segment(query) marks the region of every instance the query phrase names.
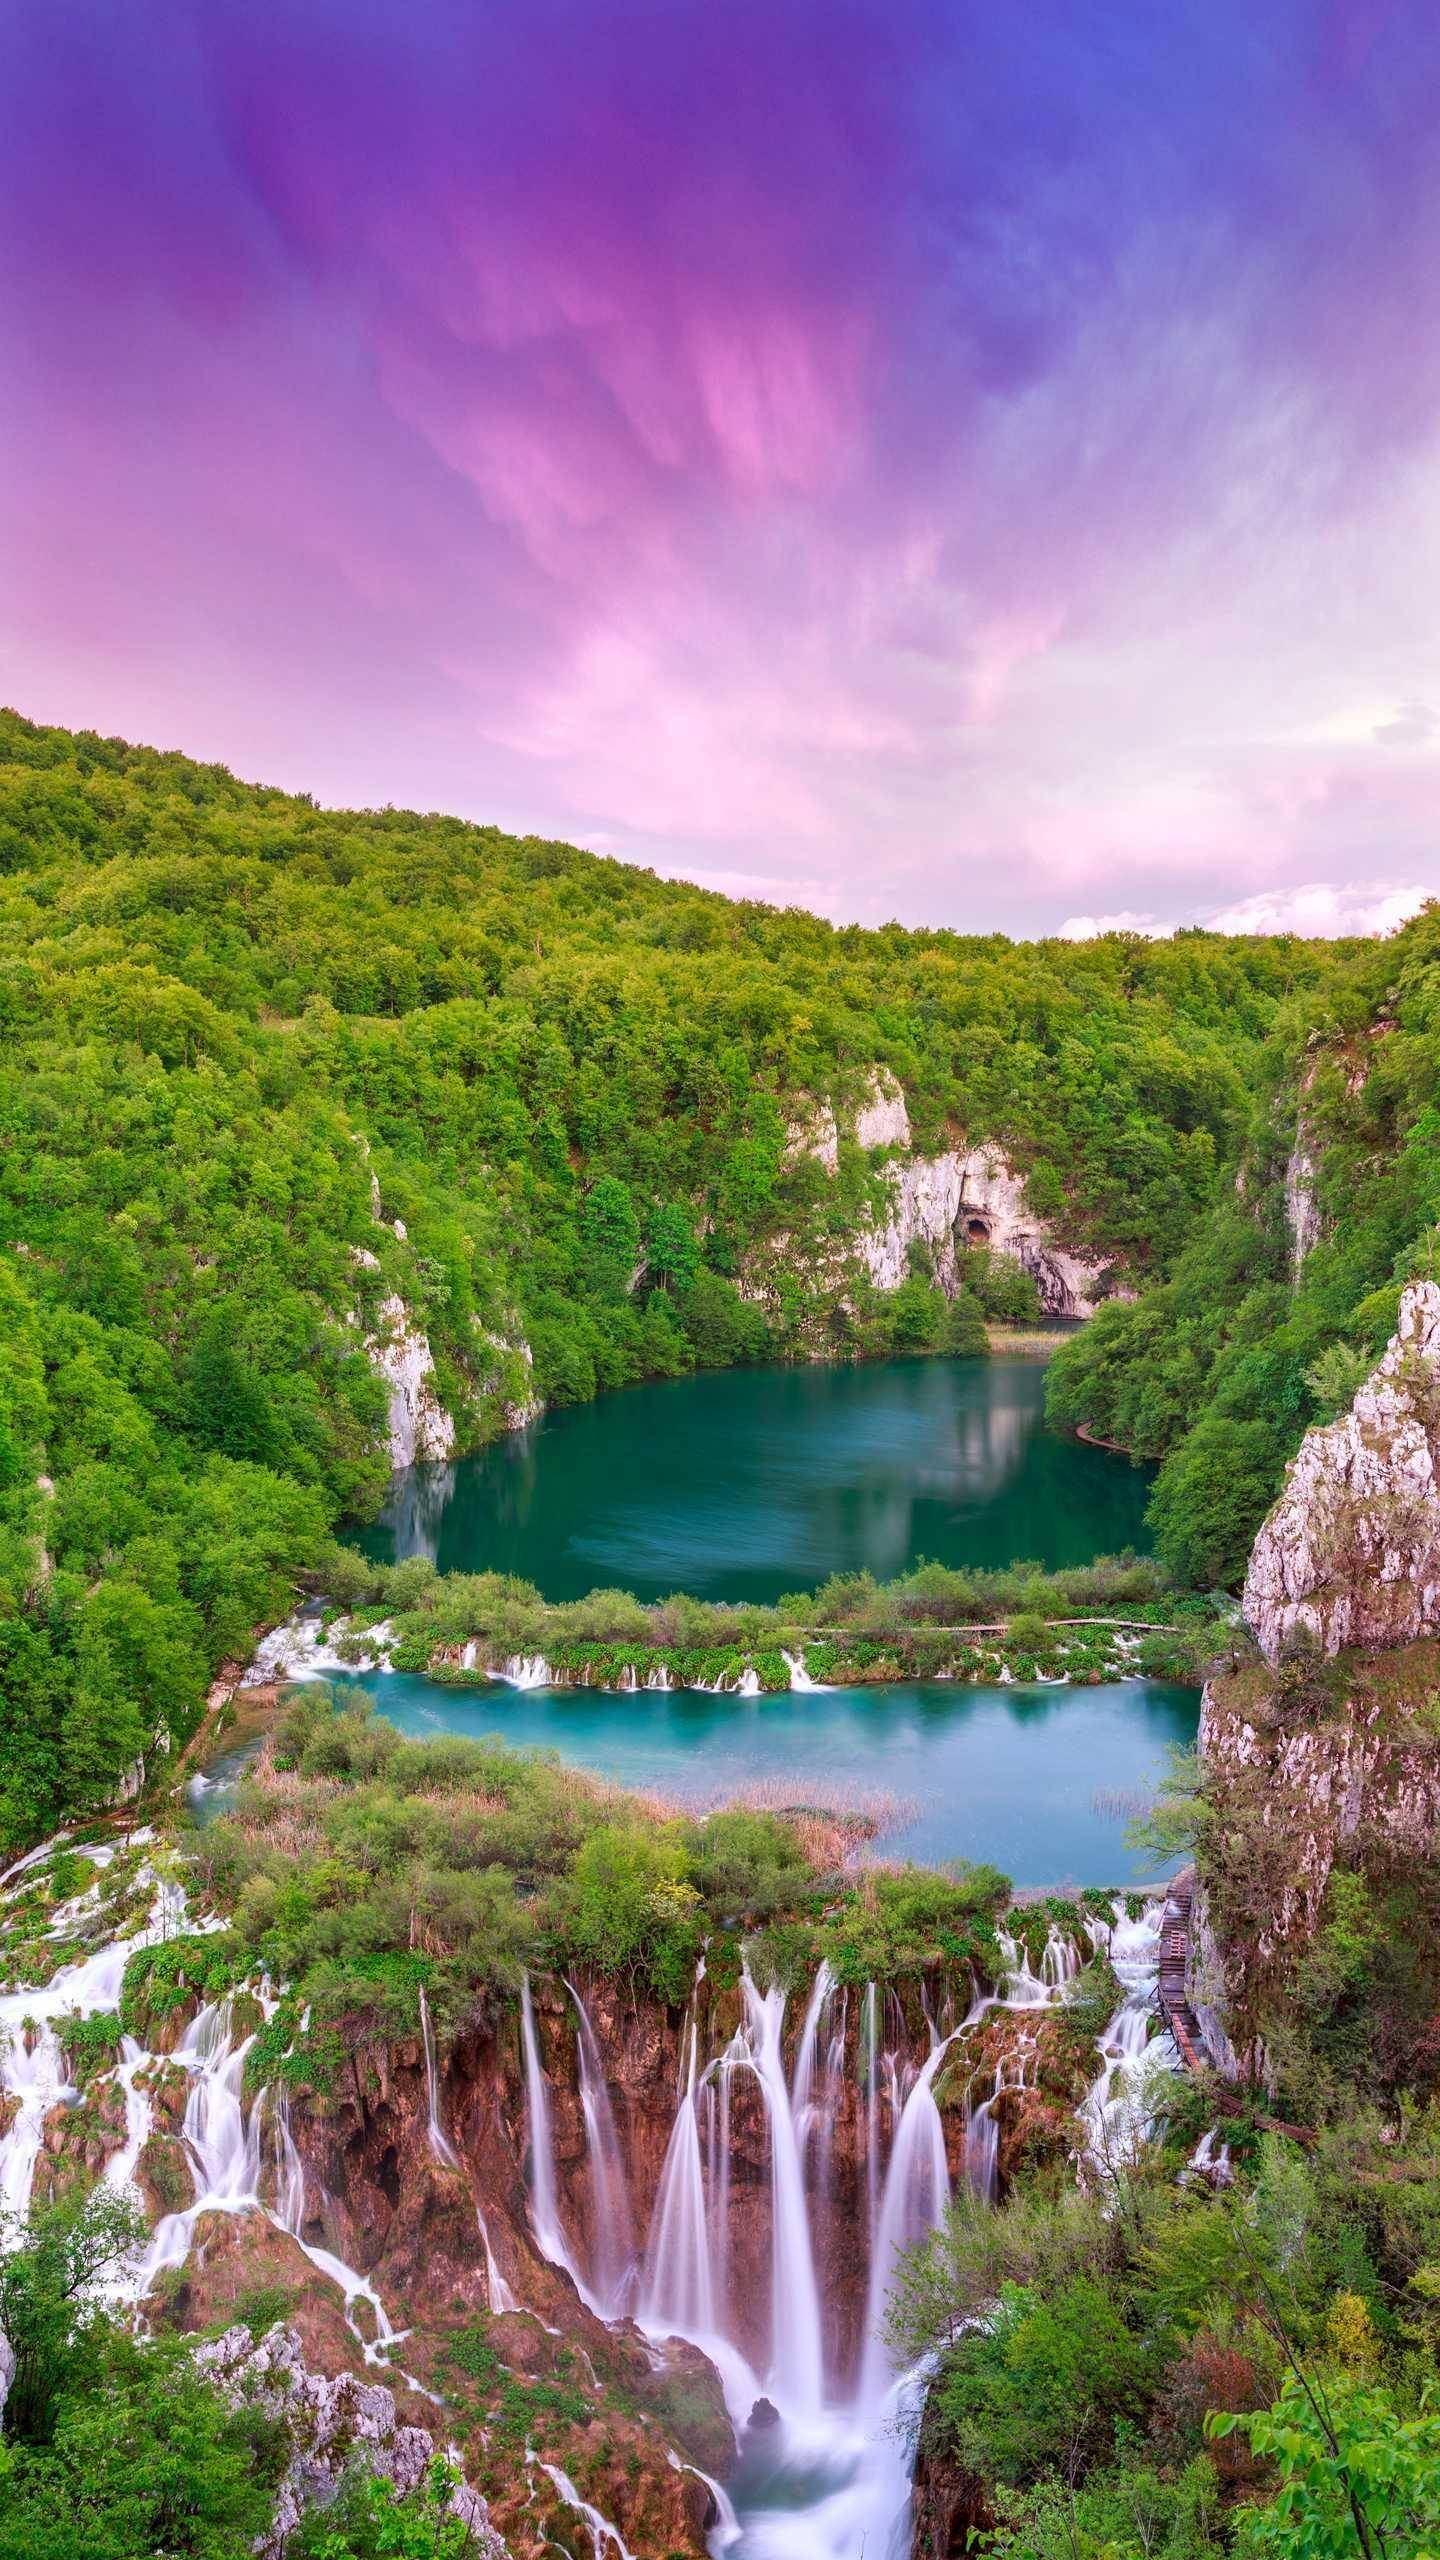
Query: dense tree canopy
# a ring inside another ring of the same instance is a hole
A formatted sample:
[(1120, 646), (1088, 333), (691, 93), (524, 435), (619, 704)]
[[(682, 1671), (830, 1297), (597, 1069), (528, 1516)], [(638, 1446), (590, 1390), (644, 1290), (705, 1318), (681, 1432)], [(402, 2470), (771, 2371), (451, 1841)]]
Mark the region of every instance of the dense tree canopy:
[[(527, 1377), (514, 1344), (529, 1340), (541, 1394), (563, 1402), (642, 1376), (793, 1351), (976, 1345), (974, 1316), (946, 1325), (924, 1272), (884, 1303), (846, 1271), (845, 1250), (883, 1169), (842, 1134), (875, 1069), (899, 1076), (920, 1147), (996, 1137), (1029, 1172), (1032, 1199), (1073, 1244), (1124, 1256), (1137, 1280), (1186, 1296), (1192, 1243), (1231, 1184), (1263, 1041), (1338, 985), (1334, 954), (1287, 939), (1105, 937), (1085, 946), (831, 926), (804, 912), (737, 903), (554, 843), (399, 810), (338, 813), (174, 756), (4, 716), (0, 736), (0, 1846), (105, 1796), (159, 1731), (184, 1732), (212, 1671), (316, 1569), (337, 1520), (373, 1509), (384, 1481), (383, 1391), (363, 1347), (396, 1294), (426, 1330), (463, 1445), (492, 1429)], [(1167, 1353), (1139, 1443), (1165, 1448), (1198, 1396)], [(1234, 1327), (1237, 1358), (1284, 1297), (1263, 1232), (1230, 1248), (1272, 1295)], [(833, 1176), (786, 1134), (831, 1105), (842, 1128)], [(1212, 1345), (1175, 1353), (1208, 1379)], [(763, 1306), (734, 1285), (763, 1264)]]

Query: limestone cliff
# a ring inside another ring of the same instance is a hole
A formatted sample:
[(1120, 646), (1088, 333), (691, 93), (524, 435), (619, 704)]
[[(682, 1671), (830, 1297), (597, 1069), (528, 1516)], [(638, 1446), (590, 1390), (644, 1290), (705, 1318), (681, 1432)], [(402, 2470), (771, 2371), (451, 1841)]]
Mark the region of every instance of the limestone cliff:
[(446, 1459), (453, 1453), (456, 1436), (455, 1421), (440, 1401), (434, 1387), (434, 1362), (429, 1342), (400, 1295), (389, 1292), (380, 1302), (375, 1330), (366, 1336), (367, 1356), (388, 1387), (387, 1432), (391, 1469), (404, 1470), (419, 1461)]
[(1413, 1283), (1402, 1296), (1396, 1335), (1346, 1415), (1307, 1434), (1290, 1468), (1283, 1492), (1257, 1536), (1244, 1588), (1244, 1614), (1268, 1662), (1275, 1664), (1296, 1633), (1307, 1634), (1328, 1656), (1350, 1646), (1381, 1647), (1404, 1644), (1440, 1624), (1440, 1285)]
[(1425, 1281), (1404, 1290), (1394, 1339), (1344, 1416), (1307, 1434), (1253, 1549), (1242, 1606), (1262, 1658), (1245, 1661), (1243, 1651), (1206, 1686), (1198, 1738), (1212, 1811), (1195, 1908), (1189, 1990), (1212, 2052), (1226, 2070), (1269, 2074), (1262, 2039), (1290, 1996), (1296, 1966), (1322, 1920), (1327, 1886), (1337, 1865), (1388, 1875), (1434, 1860), (1440, 1829), (1440, 1453), (1440, 1287)]
[[(854, 1240), (854, 1254), (876, 1288), (892, 1292), (908, 1277), (911, 1245), (924, 1246), (941, 1287), (953, 1295), (961, 1284), (963, 1256), (967, 1246), (983, 1245), (1018, 1262), (1034, 1278), (1043, 1312), (1061, 1318), (1083, 1317), (1090, 1314), (1108, 1265), (1076, 1255), (1057, 1244), (1027, 1201), (1025, 1180), (993, 1141), (928, 1155), (913, 1152), (913, 1134), (904, 1092), (889, 1069), (873, 1069), (847, 1130), (859, 1147), (874, 1155), (885, 1149), (893, 1159), (882, 1169), (887, 1196)], [(827, 1100), (788, 1129), (786, 1157), (812, 1156), (833, 1177), (838, 1169), (842, 1119)]]
[(882, 1290), (896, 1289), (908, 1274), (910, 1244), (920, 1242), (930, 1251), (940, 1285), (952, 1294), (961, 1286), (964, 1251), (980, 1245), (1016, 1261), (1034, 1279), (1041, 1307), (1049, 1315), (1073, 1319), (1090, 1314), (1106, 1265), (1078, 1257), (1057, 1245), (1027, 1204), (1025, 1181), (993, 1143), (895, 1163), (889, 1170), (891, 1204), (887, 1220), (860, 1233), (857, 1252), (875, 1285)]

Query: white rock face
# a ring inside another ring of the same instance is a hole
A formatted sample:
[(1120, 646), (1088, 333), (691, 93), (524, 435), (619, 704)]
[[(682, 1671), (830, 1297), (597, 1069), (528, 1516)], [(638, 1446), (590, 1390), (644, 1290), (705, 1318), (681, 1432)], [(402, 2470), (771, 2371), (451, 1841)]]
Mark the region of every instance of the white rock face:
[(814, 1157), (832, 1178), (838, 1171), (839, 1132), (835, 1114), (829, 1102), (817, 1106), (813, 1112), (788, 1124), (781, 1162), (792, 1164), (806, 1157)]
[[(351, 2375), (325, 2377), (307, 2368), (297, 2331), (278, 2325), (256, 2344), (247, 2328), (238, 2325), (195, 2351), (195, 2365), (210, 2376), (230, 2405), (252, 2404), (288, 2427), (295, 2450), (279, 2489), (273, 2525), (255, 2549), (262, 2560), (278, 2560), (308, 2506), (330, 2504), (349, 2469), (357, 2463), (390, 2479), (403, 2497), (421, 2486), (438, 2447), (426, 2429), (398, 2424), (394, 2395), (380, 2385), (361, 2382)], [(475, 2560), (508, 2560), (507, 2550), (478, 2494), (463, 2484), (454, 2491), (450, 2509), (470, 2527)]]
[(433, 1388), (433, 1360), (427, 1337), (413, 1322), (410, 1312), (399, 1295), (389, 1294), (380, 1302), (378, 1332), (366, 1337), (366, 1353), (389, 1387), (388, 1440), (391, 1467), (398, 1472), (419, 1461), (444, 1460), (452, 1455), (456, 1438), (453, 1418), (440, 1403)]
[(1295, 1139), (1286, 1165), (1283, 1184), (1285, 1208), (1291, 1243), (1292, 1282), (1298, 1282), (1305, 1262), (1321, 1236), (1321, 1219), (1315, 1187), (1318, 1169), (1303, 1118), (1297, 1124)]
[(866, 1096), (856, 1116), (855, 1139), (862, 1148), (895, 1147), (910, 1148), (911, 1131), (904, 1094), (897, 1080), (886, 1070), (875, 1070), (871, 1076)]
[[(863, 1148), (910, 1147), (911, 1130), (903, 1091), (889, 1069), (872, 1069), (852, 1127), (855, 1140)], [(840, 1127), (833, 1105), (827, 1100), (787, 1127), (783, 1161), (793, 1162), (804, 1156), (814, 1157), (831, 1177), (837, 1173)]]
[(986, 1144), (966, 1152), (914, 1158), (889, 1168), (893, 1207), (885, 1225), (861, 1234), (858, 1253), (877, 1289), (894, 1290), (907, 1277), (910, 1243), (923, 1242), (932, 1252), (939, 1284), (952, 1294), (963, 1280), (963, 1255), (968, 1245), (984, 1245), (1017, 1261), (1034, 1278), (1043, 1311), (1054, 1316), (1087, 1316), (1106, 1265), (1072, 1255), (1052, 1242), (1045, 1227), (1027, 1208), (1024, 1181), (994, 1144)]
[(1384, 1647), (1407, 1643), (1440, 1625), (1440, 1286), (1427, 1281), (1406, 1287), (1395, 1336), (1346, 1416), (1308, 1432), (1288, 1472), (1284, 1490), (1257, 1536), (1246, 1580), (1242, 1609), (1268, 1661), (1274, 1663), (1295, 1631), (1307, 1631), (1331, 1656), (1346, 1646)]

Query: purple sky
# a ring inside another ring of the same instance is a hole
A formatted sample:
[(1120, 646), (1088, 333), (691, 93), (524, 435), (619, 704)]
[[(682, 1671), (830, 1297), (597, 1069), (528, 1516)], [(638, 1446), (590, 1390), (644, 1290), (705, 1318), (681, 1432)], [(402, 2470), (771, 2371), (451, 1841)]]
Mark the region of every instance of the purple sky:
[(37, 717), (121, 731), (332, 799), (445, 807), (838, 916), (1047, 931), (1073, 919), (1385, 922), (1440, 885), (1436, 817), (1440, 743), (1440, 11), (1430, 0), (597, 0), (8, 0), (0, 8), (0, 695)]

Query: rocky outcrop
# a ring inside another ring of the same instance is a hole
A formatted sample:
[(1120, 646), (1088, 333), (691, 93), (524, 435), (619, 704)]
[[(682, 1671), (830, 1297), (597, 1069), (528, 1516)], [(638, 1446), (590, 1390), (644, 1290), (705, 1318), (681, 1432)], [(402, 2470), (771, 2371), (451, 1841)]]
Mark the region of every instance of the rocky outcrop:
[[(861, 1149), (910, 1148), (911, 1130), (903, 1090), (889, 1069), (872, 1069), (850, 1124), (850, 1133)], [(787, 1126), (783, 1160), (792, 1163), (804, 1157), (814, 1158), (832, 1178), (838, 1171), (841, 1122), (832, 1103), (825, 1099)]]
[(875, 1287), (893, 1291), (907, 1277), (912, 1244), (925, 1246), (941, 1287), (953, 1295), (962, 1284), (964, 1251), (978, 1245), (1014, 1260), (1033, 1277), (1042, 1310), (1053, 1317), (1074, 1318), (1089, 1315), (1107, 1266), (1072, 1254), (1054, 1242), (1045, 1225), (1028, 1207), (1024, 1180), (994, 1143), (896, 1163), (889, 1170), (891, 1204), (887, 1220), (861, 1233), (857, 1251)]
[(1433, 1644), (1398, 1654), (1379, 1680), (1359, 1667), (1317, 1721), (1294, 1724), (1260, 1681), (1243, 1676), (1213, 1679), (1204, 1693), (1197, 1747), (1232, 1836), (1247, 1832), (1253, 1879), (1245, 1947), (1236, 1948), (1229, 1928), (1218, 1945), (1207, 1906), (1199, 1936), (1202, 1961), (1191, 1980), (1192, 2004), (1212, 2016), (1224, 2006), (1220, 1981), (1238, 1956), (1266, 1963), (1289, 1942), (1303, 1943), (1317, 1926), (1328, 1878), (1341, 1850), (1357, 1840), (1391, 1859), (1433, 1855), (1440, 1828), (1440, 1741), (1430, 1715), (1440, 1664)]
[(434, 1391), (434, 1361), (428, 1340), (399, 1294), (389, 1293), (380, 1301), (375, 1332), (366, 1335), (366, 1355), (389, 1389), (387, 1432), (391, 1468), (399, 1472), (421, 1461), (443, 1461), (453, 1454), (456, 1436), (455, 1422)]
[(1297, 1636), (1307, 1637), (1329, 1656), (1349, 1647), (1394, 1647), (1440, 1626), (1440, 1285), (1422, 1281), (1404, 1290), (1396, 1334), (1346, 1416), (1307, 1433), (1287, 1475), (1285, 1487), (1257, 1537), (1245, 1583), (1243, 1612), (1267, 1661), (1274, 1665)]
[[(307, 2508), (331, 2504), (348, 2472), (358, 2464), (391, 2480), (402, 2497), (422, 2487), (435, 2456), (449, 2449), (425, 2428), (400, 2423), (394, 2394), (383, 2386), (358, 2379), (354, 2374), (323, 2375), (308, 2368), (298, 2330), (278, 2324), (257, 2342), (247, 2327), (237, 2325), (195, 2351), (195, 2361), (233, 2406), (252, 2406), (285, 2428), (292, 2448), (269, 2531), (256, 2547), (263, 2560), (279, 2560)], [(492, 2526), (484, 2500), (462, 2482), (450, 2493), (450, 2512), (468, 2526), (475, 2560), (507, 2560), (506, 2545)]]

